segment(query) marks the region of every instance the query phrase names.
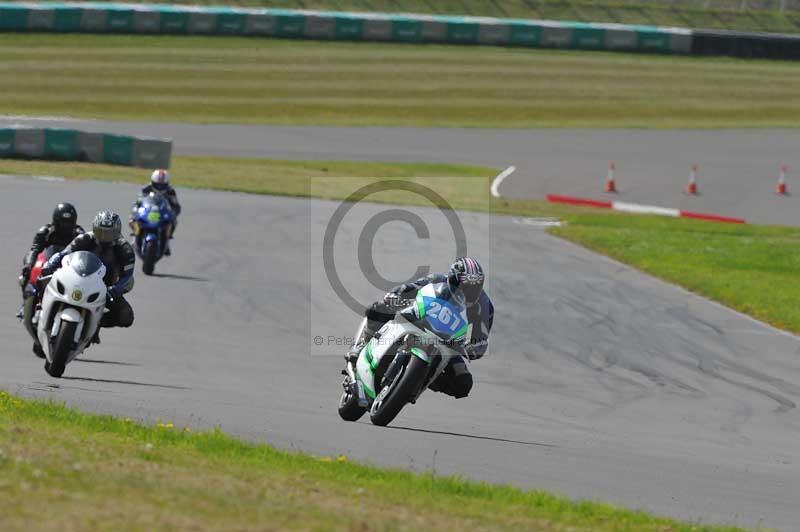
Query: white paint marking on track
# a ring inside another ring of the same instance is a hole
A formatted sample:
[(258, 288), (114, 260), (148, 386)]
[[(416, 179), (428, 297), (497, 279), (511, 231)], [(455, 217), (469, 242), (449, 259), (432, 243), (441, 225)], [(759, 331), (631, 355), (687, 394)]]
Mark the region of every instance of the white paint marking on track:
[(641, 214), (652, 214), (665, 216), (678, 217), (681, 215), (680, 210), (671, 208), (667, 208), (655, 206), (643, 205), (616, 201), (612, 203), (612, 208), (615, 210), (625, 212)]
[(508, 177), (516, 170), (515, 166), (510, 166), (504, 170), (496, 176), (491, 185), (490, 191), (492, 196), (497, 198), (501, 197), (498, 189), (501, 183)]
[(536, 227), (555, 227), (562, 226), (563, 222), (559, 220), (552, 218), (513, 218), (513, 223), (520, 225), (524, 225)]

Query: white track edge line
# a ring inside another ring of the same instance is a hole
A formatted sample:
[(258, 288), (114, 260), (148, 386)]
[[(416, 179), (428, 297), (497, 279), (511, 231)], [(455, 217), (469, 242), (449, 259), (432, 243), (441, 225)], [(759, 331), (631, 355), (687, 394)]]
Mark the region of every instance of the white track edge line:
[(496, 176), (491, 185), (490, 190), (492, 196), (497, 198), (501, 197), (498, 189), (501, 183), (508, 177), (516, 170), (515, 166), (510, 166), (504, 170)]
[(612, 204), (612, 208), (619, 211), (642, 214), (651, 214), (674, 217), (680, 217), (681, 213), (679, 209), (661, 207), (614, 201)]

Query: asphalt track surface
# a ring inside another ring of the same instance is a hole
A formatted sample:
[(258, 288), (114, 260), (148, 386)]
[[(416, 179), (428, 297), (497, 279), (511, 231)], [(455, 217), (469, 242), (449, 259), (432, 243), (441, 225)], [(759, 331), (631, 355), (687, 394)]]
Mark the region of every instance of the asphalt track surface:
[[(477, 384), (469, 398), (458, 400), (430, 392), (402, 413), (390, 428), (341, 421), (336, 413), (343, 348), (329, 343), (327, 336), (350, 336), (357, 321), (325, 283), (319, 240), (338, 203), (182, 189), (185, 210), (171, 257), (157, 265), (157, 277), (138, 276), (130, 300), (137, 314), (133, 329), (104, 330), (101, 345), (92, 347), (57, 380), (48, 377), (30, 350), (31, 342), (16, 319), (18, 259), (51, 204), (68, 199), (77, 202), (84, 225), (100, 207), (126, 211), (137, 190), (132, 185), (77, 182), (49, 182), (28, 178), (0, 177), (0, 233), (7, 252), (0, 266), (2, 361), (0, 388), (25, 396), (58, 399), (86, 410), (207, 428), (216, 427), (247, 439), (328, 455), (342, 454), (366, 462), (554, 490), (576, 497), (603, 500), (670, 516), (712, 522), (797, 529), (800, 486), (800, 340), (556, 238), (518, 219), (461, 213), (470, 252), (482, 257), (491, 278), (487, 289), (497, 307), (489, 354), (471, 366)], [(430, 240), (419, 239), (407, 224), (385, 224), (375, 239), (376, 267), (385, 277), (401, 277), (416, 269), (413, 257), (430, 256), (432, 265), (445, 265), (455, 250), (437, 243), (453, 241), (442, 215), (435, 209), (409, 208), (432, 227)], [(344, 283), (358, 299), (375, 297), (378, 291), (363, 281), (352, 251), (366, 220), (388, 206), (360, 204), (344, 218), (336, 242), (336, 263)], [(314, 346), (315, 335), (326, 339), (322, 347)]]
[[(548, 193), (600, 198), (609, 163), (616, 162), (619, 194), (610, 197), (620, 200), (746, 218), (750, 223), (800, 225), (800, 210), (797, 197), (778, 197), (774, 193), (780, 165), (785, 162), (800, 172), (800, 161), (796, 160), (800, 138), (800, 130), (566, 130), (560, 129), (532, 130), (296, 127), (221, 125), (196, 125), (161, 123), (23, 119), (0, 117), (0, 125), (16, 124), (63, 127), (174, 138), (175, 154), (315, 159), (458, 162), (494, 166), (501, 169), (513, 164), (518, 170), (500, 186), (500, 193), (507, 197), (542, 199)], [(698, 164), (699, 197), (689, 197), (682, 193), (692, 163)], [(789, 188), (800, 196), (800, 186), (790, 170)]]

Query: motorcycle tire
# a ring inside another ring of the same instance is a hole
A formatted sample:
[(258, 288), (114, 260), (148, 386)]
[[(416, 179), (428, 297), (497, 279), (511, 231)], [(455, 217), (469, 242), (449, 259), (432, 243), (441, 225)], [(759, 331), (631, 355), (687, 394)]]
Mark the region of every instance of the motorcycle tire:
[(59, 378), (63, 375), (69, 354), (72, 349), (77, 323), (64, 321), (62, 323), (54, 345), (52, 359), (51, 363), (45, 362), (45, 371), (51, 376), (55, 378)]
[(366, 408), (359, 406), (358, 401), (358, 395), (351, 393), (351, 391), (347, 390), (343, 391), (339, 401), (338, 412), (341, 418), (346, 421), (354, 422), (361, 418), (366, 412)]
[(395, 356), (407, 358), (407, 360), (402, 362), (402, 367), (392, 382), (379, 392), (370, 410), (370, 417), (372, 424), (380, 426), (386, 426), (396, 417), (404, 406), (408, 403), (419, 386), (422, 379), (426, 378), (429, 369), (428, 364), (416, 356), (401, 353)]
[(157, 251), (154, 241), (150, 241), (145, 243), (143, 251), (143, 264), (142, 268), (145, 275), (151, 275), (154, 273), (154, 269), (157, 258), (156, 259)]

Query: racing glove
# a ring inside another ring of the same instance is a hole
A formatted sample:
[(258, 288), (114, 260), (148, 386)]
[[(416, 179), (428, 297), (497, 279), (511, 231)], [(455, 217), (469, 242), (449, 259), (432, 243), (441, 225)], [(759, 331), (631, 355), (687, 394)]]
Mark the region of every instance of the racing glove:
[(479, 339), (481, 340), (472, 341), (467, 344), (465, 348), (465, 351), (470, 361), (479, 359), (483, 357), (488, 347), (488, 339), (484, 338)]
[(413, 303), (413, 299), (409, 299), (408, 297), (403, 297), (407, 294), (403, 290), (398, 292), (389, 292), (384, 295), (383, 301), (385, 306), (389, 309), (397, 311), (400, 310)]

